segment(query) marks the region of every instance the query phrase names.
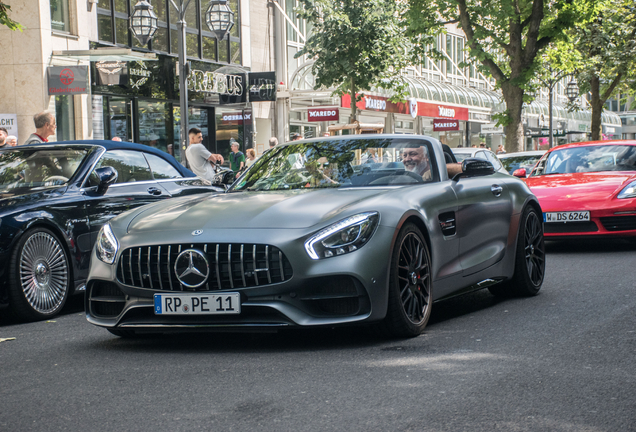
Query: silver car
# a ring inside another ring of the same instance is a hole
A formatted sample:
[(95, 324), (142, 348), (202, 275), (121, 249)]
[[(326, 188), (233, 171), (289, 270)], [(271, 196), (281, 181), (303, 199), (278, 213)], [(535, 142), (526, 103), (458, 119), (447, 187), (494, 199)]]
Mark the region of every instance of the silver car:
[(495, 170), (496, 171), (504, 174), (508, 174), (508, 172), (502, 164), (495, 153), (487, 148), (478, 148), (470, 147), (466, 148), (461, 147), (457, 148), (453, 148), (451, 149), (457, 160), (460, 162), (467, 158), (474, 158), (488, 161), (492, 163)]
[(449, 179), (443, 146), (435, 138), (403, 135), (357, 135), (304, 140), (277, 146), (263, 155), (224, 193), (203, 194), (146, 206), (119, 216), (102, 227), (92, 256), (86, 298), (87, 320), (119, 336), (132, 336), (138, 333), (202, 329), (276, 329), (376, 323), (399, 338), (419, 335), (427, 325), (433, 302), (486, 287), (495, 295), (536, 295), (543, 284), (545, 264), (542, 215), (538, 201), (521, 179), (495, 172), (490, 162), (473, 159), (464, 160), (461, 173)]

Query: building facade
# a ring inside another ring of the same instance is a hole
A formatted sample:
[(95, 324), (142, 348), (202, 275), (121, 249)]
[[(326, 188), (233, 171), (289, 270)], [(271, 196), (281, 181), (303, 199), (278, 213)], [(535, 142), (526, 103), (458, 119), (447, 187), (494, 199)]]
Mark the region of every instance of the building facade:
[[(11, 17), (25, 27), (22, 32), (0, 28), (0, 45), (5, 56), (0, 68), (3, 78), (0, 82), (0, 122), (16, 135), (20, 144), (34, 131), (33, 115), (44, 110), (54, 112), (57, 122), (57, 134), (51, 140), (120, 138), (157, 147), (182, 159), (183, 146), (179, 143), (181, 120), (178, 56), (178, 14), (171, 0), (150, 0), (158, 19), (158, 31), (146, 46), (142, 46), (129, 29), (129, 19), (136, 2), (119, 0), (17, 0), (12, 3)], [(292, 13), (299, 0), (229, 0), (235, 23), (227, 39), (218, 42), (204, 21), (208, 0), (191, 0), (185, 15), (186, 27), (185, 52), (191, 67), (186, 80), (188, 87), (188, 123), (202, 130), (205, 144), (210, 150), (228, 156), (230, 139), (238, 141), (242, 150), (253, 146), (259, 155), (266, 149), (269, 138), (275, 136), (284, 143), (293, 132), (312, 137), (324, 134), (330, 125), (342, 125), (349, 122), (351, 110), (349, 98), (331, 97), (332, 89), (315, 90), (311, 58), (293, 58), (309, 36), (306, 25)], [(505, 110), (500, 95), (494, 91), (492, 83), (472, 67), (463, 67), (465, 38), (461, 30), (449, 25), (447, 34), (438, 36), (437, 47), (446, 54), (446, 60), (429, 60), (400, 72), (409, 87), (409, 97), (404, 103), (394, 104), (387, 101), (391, 94), (372, 88), (358, 104), (361, 122), (382, 125), (384, 132), (431, 135), (452, 146), (469, 146), (485, 142), (491, 149), (504, 142), (505, 129), (496, 125), (491, 116)], [(555, 86), (554, 134), (558, 143), (585, 140), (589, 131), (590, 113), (586, 109), (570, 114), (565, 108), (565, 81)], [(541, 91), (534, 102), (526, 106), (523, 119), (526, 136), (525, 149), (544, 148), (547, 144), (549, 118), (547, 92)], [(87, 70), (87, 81), (84, 91), (52, 91), (51, 77), (62, 81), (63, 70), (80, 71)], [(606, 113), (603, 119), (604, 134), (609, 138), (621, 138), (621, 122), (617, 115)]]

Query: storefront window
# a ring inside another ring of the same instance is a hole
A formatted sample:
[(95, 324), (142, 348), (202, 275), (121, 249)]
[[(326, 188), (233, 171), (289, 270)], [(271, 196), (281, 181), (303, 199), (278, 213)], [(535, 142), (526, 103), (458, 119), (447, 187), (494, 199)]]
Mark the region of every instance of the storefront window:
[(104, 100), (104, 112), (108, 126), (108, 132), (105, 137), (107, 139), (111, 139), (115, 137), (119, 137), (124, 141), (133, 141), (131, 122), (132, 104), (131, 99), (119, 97), (111, 97)]
[(55, 112), (57, 128), (56, 133), (56, 138), (58, 141), (71, 140), (75, 140), (75, 130), (74, 101), (72, 95), (60, 95), (55, 97)]
[(172, 136), (167, 132), (172, 128), (170, 110), (169, 104), (165, 102), (138, 101), (139, 133), (139, 143), (151, 146), (159, 149), (170, 154), (174, 154)]
[(51, 26), (52, 30), (64, 32), (70, 32), (69, 8), (69, 4), (68, 0), (50, 0)]

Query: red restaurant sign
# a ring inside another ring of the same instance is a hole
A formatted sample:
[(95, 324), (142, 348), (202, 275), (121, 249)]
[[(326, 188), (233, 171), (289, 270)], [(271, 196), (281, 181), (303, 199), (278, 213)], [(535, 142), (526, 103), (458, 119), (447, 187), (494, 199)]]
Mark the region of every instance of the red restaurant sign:
[(459, 130), (459, 121), (452, 119), (433, 119), (433, 131), (452, 131)]
[[(366, 110), (388, 112), (404, 114), (409, 114), (410, 112), (408, 103), (401, 103), (403, 102), (396, 103), (390, 102), (387, 98), (378, 96), (364, 96), (361, 100), (356, 103), (357, 108), (361, 110)], [(351, 108), (351, 96), (347, 94), (341, 97), (341, 106), (344, 108)]]
[[(465, 107), (450, 106), (417, 101), (417, 116), (436, 118), (444, 118), (462, 121), (469, 121), (469, 109)], [(404, 114), (410, 114), (411, 110), (408, 102), (404, 103), (391, 103), (387, 98), (378, 96), (364, 96), (356, 105), (359, 109), (364, 110), (380, 111)], [(351, 107), (351, 100), (350, 95), (343, 95), (341, 98), (341, 106), (346, 109)]]
[(317, 108), (308, 108), (308, 121), (316, 121), (314, 122), (323, 121), (339, 121), (339, 109), (334, 107), (319, 107)]

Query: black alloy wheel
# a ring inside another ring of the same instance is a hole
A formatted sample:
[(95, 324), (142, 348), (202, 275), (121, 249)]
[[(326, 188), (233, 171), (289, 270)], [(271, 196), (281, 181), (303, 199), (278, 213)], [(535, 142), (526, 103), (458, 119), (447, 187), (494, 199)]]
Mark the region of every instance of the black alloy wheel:
[(391, 334), (398, 337), (411, 337), (419, 335), (424, 329), (430, 316), (432, 303), (431, 264), (431, 259), (427, 243), (418, 227), (411, 223), (406, 223), (398, 235), (391, 263), (391, 270), (389, 286), (389, 299), (387, 315), (385, 322)]
[(35, 228), (26, 232), (19, 241), (11, 256), (9, 280), (9, 295), (12, 312), (21, 320), (38, 320), (50, 318), (59, 313), (65, 304), (69, 294), (71, 283), (71, 275), (67, 253), (64, 247), (55, 235), (50, 230), (42, 228)]
[(545, 272), (545, 248), (543, 224), (535, 208), (531, 206), (527, 206), (522, 214), (518, 233), (514, 274), (511, 279), (488, 288), (493, 295), (504, 297), (517, 296), (532, 296), (537, 295), (543, 283)]

